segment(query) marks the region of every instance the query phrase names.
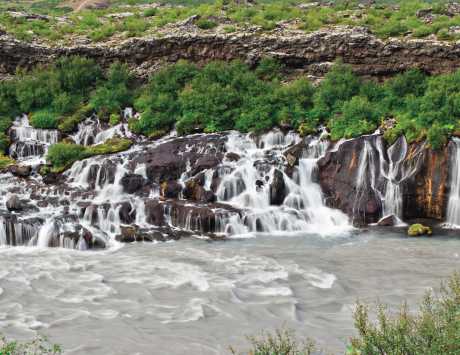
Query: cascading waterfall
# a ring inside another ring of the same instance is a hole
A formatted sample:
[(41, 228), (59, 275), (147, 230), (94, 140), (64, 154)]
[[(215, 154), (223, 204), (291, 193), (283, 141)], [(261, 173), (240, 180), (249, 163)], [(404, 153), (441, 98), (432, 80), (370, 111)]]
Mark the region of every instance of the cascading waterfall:
[[(299, 137), (292, 133), (285, 135), (277, 130), (261, 137), (259, 146), (250, 135), (244, 136), (234, 132), (228, 137), (227, 151), (237, 153), (240, 157), (240, 161), (227, 163), (232, 167), (229, 172), (224, 169), (220, 169), (222, 181), (217, 191), (218, 201), (226, 202), (244, 211), (238, 226), (233, 219), (229, 230), (235, 234), (264, 232), (278, 234), (295, 233), (299, 234), (308, 233), (318, 233), (328, 234), (342, 232), (349, 227), (348, 217), (339, 211), (333, 210), (325, 206), (319, 185), (313, 182), (313, 178), (317, 160), (325, 153), (327, 143), (317, 139), (310, 142), (304, 155), (300, 160), (298, 170), (291, 179), (287, 174), (283, 173), (285, 162), (283, 151), (294, 144), (300, 141)], [(275, 182), (275, 176), (284, 187), (274, 193), (284, 195), (280, 205), (272, 204), (273, 194), (271, 187)]]
[(446, 220), (445, 226), (451, 228), (460, 228), (460, 139), (455, 137), (452, 140), (455, 149), (450, 159), (450, 170), (451, 174), (450, 181), (450, 193), (448, 201)]
[(49, 146), (58, 142), (59, 138), (59, 134), (58, 130), (48, 129), (36, 129), (30, 125), (27, 115), (24, 115), (17, 118), (10, 129), (10, 133), (12, 144), (9, 149), (10, 155), (12, 158), (20, 161), (24, 164), (32, 165), (36, 165), (44, 162), (44, 156), (45, 156)]

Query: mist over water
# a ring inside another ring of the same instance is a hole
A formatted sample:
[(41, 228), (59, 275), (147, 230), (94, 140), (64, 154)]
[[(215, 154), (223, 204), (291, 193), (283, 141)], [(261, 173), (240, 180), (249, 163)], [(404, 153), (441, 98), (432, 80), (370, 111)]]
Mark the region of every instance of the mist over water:
[(61, 344), (68, 354), (227, 354), (229, 345), (245, 350), (245, 336), (285, 326), (293, 329), (301, 336), (314, 337), (323, 346), (335, 353), (341, 353), (349, 336), (353, 334), (352, 309), (357, 299), (369, 302), (381, 301), (394, 306), (407, 299), (412, 307), (430, 287), (438, 287), (440, 281), (460, 266), (460, 238), (410, 239), (386, 232), (366, 232), (358, 235), (291, 237), (260, 235), (254, 238), (212, 243), (196, 239), (154, 244), (142, 243), (128, 244), (121, 248), (95, 252), (23, 247), (0, 249), (2, 268), (0, 272), (0, 328), (7, 336), (28, 340), (38, 332)]

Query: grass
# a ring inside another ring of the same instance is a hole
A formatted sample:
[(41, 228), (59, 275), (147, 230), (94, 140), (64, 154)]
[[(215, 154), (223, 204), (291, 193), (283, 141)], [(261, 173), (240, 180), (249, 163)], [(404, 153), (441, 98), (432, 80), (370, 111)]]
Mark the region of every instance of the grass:
[[(270, 0), (260, 1), (251, 6), (232, 1), (225, 2), (221, 0), (209, 1), (186, 0), (182, 1), (165, 0), (159, 8), (142, 8), (148, 1), (125, 0), (113, 1), (109, 9), (85, 10), (75, 13), (57, 6), (64, 2), (59, 0), (31, 1), (16, 1), (11, 4), (0, 4), (0, 27), (21, 40), (30, 41), (34, 39), (41, 39), (50, 43), (69, 42), (75, 36), (86, 37), (95, 42), (107, 40), (115, 36), (124, 38), (142, 36), (155, 33), (166, 25), (183, 20), (191, 16), (197, 15), (201, 17), (196, 23), (197, 27), (204, 30), (210, 30), (217, 26), (217, 22), (212, 18), (216, 16), (230, 20), (234, 29), (249, 26), (259, 26), (262, 31), (272, 31), (281, 21), (291, 21), (293, 27), (308, 32), (335, 25), (365, 26), (381, 38), (408, 36), (414, 38), (423, 38), (434, 35), (443, 40), (455, 40), (460, 38), (451, 28), (460, 25), (460, 16), (447, 11), (446, 0), (412, 0), (376, 1), (372, 6), (360, 7), (358, 1), (346, 1), (338, 0), (327, 6), (302, 6), (303, 0)], [(48, 19), (27, 20), (23, 18), (16, 18), (1, 9), (15, 8), (33, 12), (45, 13), (52, 16)], [(108, 16), (113, 14), (130, 12), (131, 16), (124, 17)], [(420, 10), (431, 10), (428, 16), (420, 16)], [(57, 20), (63, 13), (67, 15), (67, 21)], [(123, 7), (130, 4), (129, 8)]]
[(66, 143), (64, 142), (55, 144), (50, 147), (47, 156), (47, 160), (51, 167), (50, 171), (54, 173), (60, 173), (71, 167), (74, 162), (91, 157), (92, 156), (110, 154), (120, 152), (128, 149), (132, 145), (132, 141), (124, 138), (114, 137), (101, 144), (93, 146), (87, 147), (71, 143)]
[(9, 157), (4, 155), (0, 153), (0, 170), (2, 170), (6, 168), (15, 163), (15, 161)]

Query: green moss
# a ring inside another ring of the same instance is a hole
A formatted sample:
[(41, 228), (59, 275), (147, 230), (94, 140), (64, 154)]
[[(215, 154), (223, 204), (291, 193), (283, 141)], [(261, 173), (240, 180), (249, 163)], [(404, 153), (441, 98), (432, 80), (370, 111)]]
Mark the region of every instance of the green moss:
[(4, 155), (0, 153), (0, 170), (2, 170), (15, 163), (15, 161), (9, 157)]
[(94, 146), (87, 147), (71, 143), (66, 143), (64, 142), (55, 144), (50, 147), (46, 158), (51, 167), (52, 168), (48, 171), (60, 173), (67, 169), (75, 162), (95, 155), (99, 155), (115, 153), (126, 150), (132, 145), (132, 141), (128, 139), (115, 137), (107, 140), (105, 143)]
[(95, 146), (87, 147), (86, 150), (87, 154), (91, 156), (96, 155), (109, 154), (118, 152), (126, 150), (132, 145), (132, 141), (128, 139), (115, 137), (115, 138), (108, 139), (105, 143), (96, 145)]
[(421, 224), (412, 224), (408, 229), (407, 234), (410, 236), (432, 235), (432, 229), (429, 227), (425, 226)]

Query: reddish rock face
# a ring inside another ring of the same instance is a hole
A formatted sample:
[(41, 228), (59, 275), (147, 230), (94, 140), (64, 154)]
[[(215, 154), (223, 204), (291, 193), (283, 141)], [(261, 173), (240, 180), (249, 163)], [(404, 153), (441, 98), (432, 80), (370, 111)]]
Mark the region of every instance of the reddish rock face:
[[(404, 217), (407, 219), (418, 218), (430, 218), (438, 220), (444, 220), (449, 196), (448, 192), (449, 176), (449, 154), (451, 153), (449, 147), (445, 147), (444, 149), (437, 151), (427, 148), (422, 151), (423, 159), (419, 169), (412, 179), (407, 181), (404, 185), (403, 194)], [(411, 145), (408, 159), (414, 159), (414, 153), (417, 149), (417, 144)]]
[[(399, 217), (405, 220), (416, 218), (428, 218), (442, 221), (445, 217), (448, 198), (449, 182), (449, 156), (452, 152), (453, 148), (449, 146), (439, 151), (434, 151), (423, 143), (414, 143), (407, 146), (402, 137), (390, 150), (380, 135), (373, 135), (361, 137), (344, 142), (328, 153), (318, 163), (320, 184), (326, 199), (326, 203), (331, 207), (340, 209), (349, 215), (355, 225), (363, 225), (376, 222), (385, 215), (394, 213), (385, 208), (385, 193), (391, 181), (395, 181), (399, 187), (399, 191), (401, 199), (401, 213)], [(398, 160), (398, 169), (391, 173), (391, 165), (395, 166)]]

